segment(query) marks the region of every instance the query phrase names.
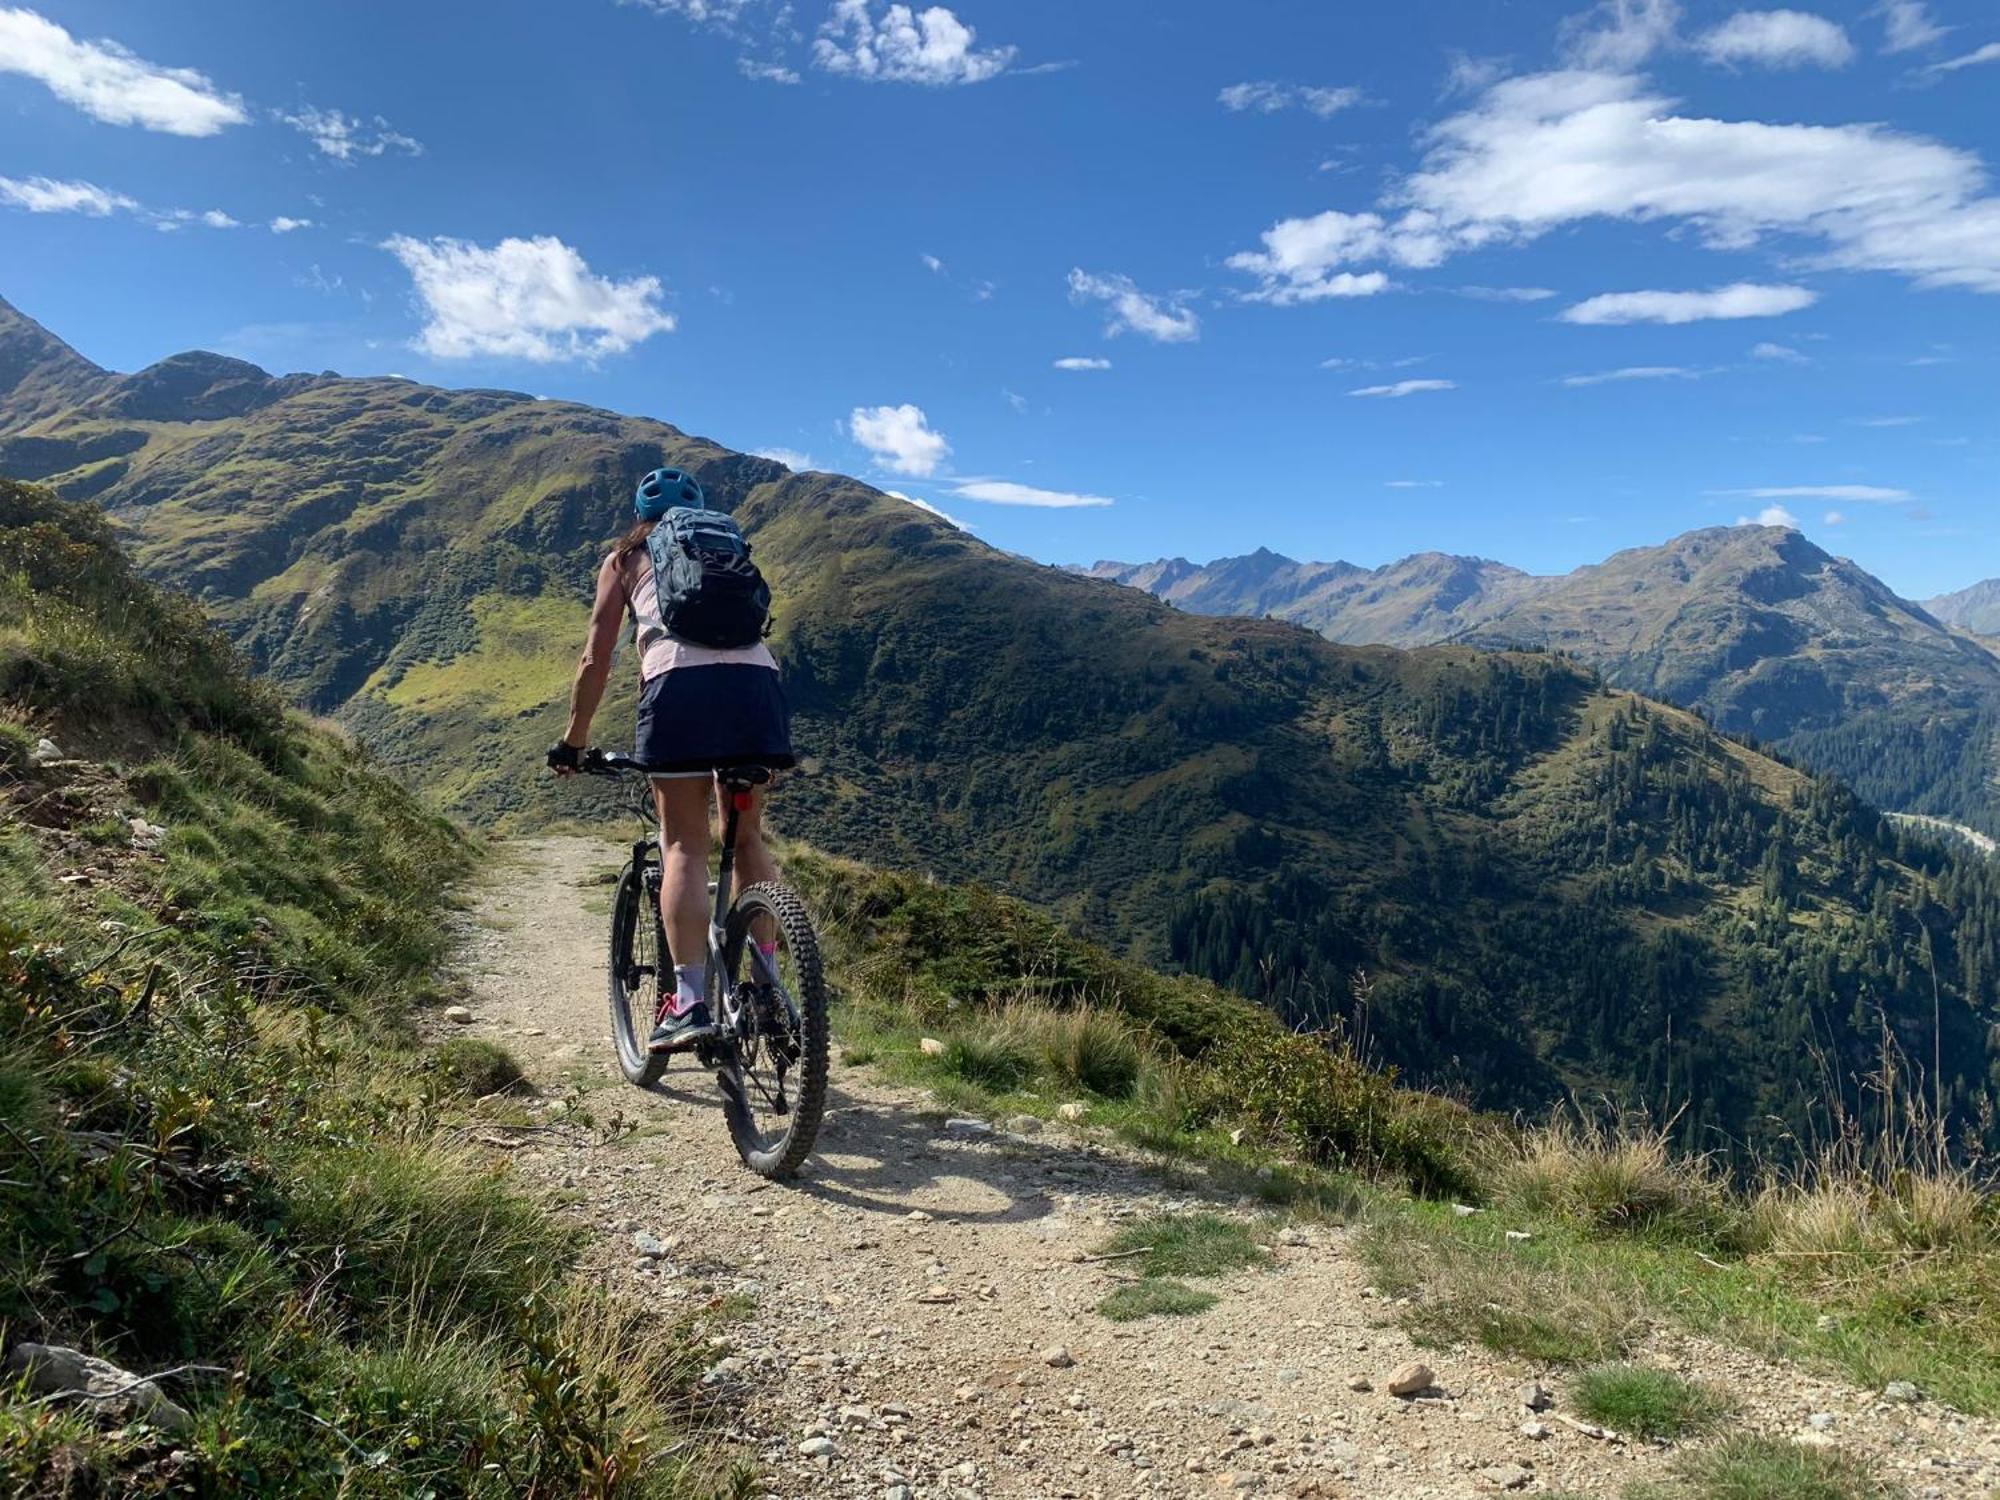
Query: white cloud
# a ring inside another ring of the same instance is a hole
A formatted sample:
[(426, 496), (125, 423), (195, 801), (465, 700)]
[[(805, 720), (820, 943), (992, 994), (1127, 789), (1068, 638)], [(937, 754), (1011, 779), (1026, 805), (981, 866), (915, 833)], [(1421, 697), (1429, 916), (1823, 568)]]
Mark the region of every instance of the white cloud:
[(1810, 363), (1810, 358), (1798, 350), (1789, 346), (1767, 341), (1755, 344), (1750, 351), (1751, 358), (1795, 364), (1803, 364)]
[(1473, 285), (1457, 288), (1459, 295), (1475, 300), (1502, 303), (1531, 303), (1551, 299), (1559, 294), (1553, 289), (1532, 286), (1514, 287), (1494, 287)]
[(849, 421), (850, 436), (894, 472), (924, 478), (935, 474), (952, 450), (943, 435), (931, 428), (925, 411), (913, 404), (853, 409)]
[(1353, 87), (1326, 88), (1271, 81), (1253, 81), (1231, 85), (1219, 91), (1218, 102), (1233, 112), (1251, 111), (1269, 114), (1299, 107), (1323, 120), (1363, 102), (1365, 95), (1361, 89)]
[(1855, 419), (1853, 424), (1864, 428), (1883, 429), (1906, 427), (1921, 423), (1925, 418), (1914, 415), (1891, 415), (1878, 417)]
[(36, 176), (25, 179), (0, 177), (0, 201), (33, 213), (77, 213), (95, 217), (105, 217), (117, 212), (135, 211), (139, 205), (131, 198), (82, 180), (59, 180)]
[(1699, 321), (1778, 316), (1808, 307), (1818, 299), (1816, 294), (1803, 287), (1739, 283), (1706, 291), (1668, 291), (1652, 290), (1605, 294), (1578, 303), (1559, 314), (1559, 321), (1580, 325), (1601, 326), (1638, 323), (1683, 324)]
[(1626, 69), (1635, 68), (1672, 42), (1680, 13), (1676, 0), (1603, 0), (1591, 10), (1566, 18), (1559, 31), (1559, 43), (1567, 60), (1580, 67)]
[(1507, 80), (1435, 131), (1424, 165), (1390, 199), (1405, 212), (1388, 230), (1397, 239), (1441, 239), (1451, 250), (1525, 242), (1563, 225), (1593, 218), (1686, 222), (1715, 248), (1743, 250), (1774, 234), (1798, 236), (1822, 242), (1815, 264), (1841, 269), (1898, 271), (1922, 284), (2000, 291), (2000, 199), (1985, 195), (1985, 170), (1975, 154), (1875, 125), (1813, 126), (1696, 118), (1675, 114), (1673, 100), (1650, 93), (1643, 80), (1618, 73), (1568, 72)]
[(1884, 52), (1895, 54), (1919, 49), (1941, 39), (1949, 28), (1940, 27), (1932, 20), (1925, 0), (1885, 0), (1876, 12), (1883, 17), (1885, 26)]
[(1161, 298), (1142, 292), (1129, 277), (1117, 274), (1097, 275), (1078, 268), (1069, 272), (1068, 285), (1072, 301), (1096, 300), (1107, 303), (1111, 313), (1104, 332), (1111, 338), (1130, 331), (1162, 343), (1190, 342), (1199, 338), (1200, 325), (1197, 315), (1186, 306), (1186, 294), (1176, 293)]
[(1697, 47), (1709, 62), (1725, 65), (1751, 63), (1781, 69), (1815, 66), (1838, 69), (1852, 61), (1856, 51), (1841, 26), (1820, 16), (1794, 10), (1740, 11), (1699, 39)]
[(782, 446), (774, 446), (752, 450), (754, 456), (763, 457), (782, 464), (795, 472), (814, 471), (819, 467), (808, 453)]
[(1112, 368), (1112, 363), (1109, 359), (1090, 357), (1075, 356), (1060, 358), (1053, 362), (1053, 367), (1058, 370), (1075, 372), (1108, 370)]
[(420, 142), (391, 128), (385, 119), (377, 115), (372, 123), (334, 109), (325, 110), (307, 105), (294, 112), (277, 112), (275, 118), (306, 136), (319, 152), (343, 163), (350, 163), (359, 158), (376, 158), (394, 150), (410, 156), (422, 155), (424, 148)]
[(1761, 510), (1755, 517), (1739, 516), (1736, 525), (1747, 526), (1751, 525), (1781, 527), (1795, 530), (1799, 528), (1798, 519), (1792, 512), (1780, 505), (1772, 505)]
[(893, 498), (911, 505), (943, 520), (957, 529), (969, 533), (974, 529), (957, 518), (952, 516), (928, 501), (896, 490), (884, 490), (883, 493)]
[(2000, 41), (1985, 44), (1971, 52), (1930, 66), (1925, 71), (1931, 74), (1946, 74), (1970, 67), (2000, 62)]
[(0, 70), (36, 79), (62, 100), (100, 121), (189, 137), (208, 137), (250, 118), (241, 99), (218, 89), (205, 75), (191, 69), (162, 67), (139, 58), (114, 41), (79, 41), (62, 27), (25, 8), (0, 8)]
[(1443, 481), (1437, 480), (1421, 480), (1400, 479), (1385, 481), (1385, 487), (1396, 489), (1438, 488), (1443, 486)]
[(1606, 371), (1562, 377), (1561, 384), (1567, 387), (1586, 387), (1625, 381), (1665, 379), (1699, 379), (1702, 372), (1692, 368), (1677, 366), (1630, 366)]
[(1825, 513), (1822, 523), (1830, 527), (1835, 527), (1845, 524), (1847, 519), (1844, 513), (1838, 510), (1830, 510)]
[(921, 263), (930, 271), (935, 274), (943, 274), (945, 269), (943, 262), (936, 256), (925, 252), (920, 257)]
[(814, 65), (825, 71), (866, 81), (906, 82), (932, 86), (976, 84), (1000, 75), (1012, 65), (1018, 50), (1010, 45), (981, 51), (975, 48), (976, 33), (948, 8), (933, 5), (917, 13), (907, 4), (888, 4), (877, 19), (875, 0), (837, 0), (813, 45)]
[(1767, 500), (1810, 499), (1862, 503), (1899, 504), (1914, 498), (1910, 491), (1901, 488), (1848, 484), (1759, 487), (1711, 491), (1712, 494)]
[(747, 57), (739, 57), (737, 66), (740, 74), (749, 80), (769, 82), (787, 86), (801, 84), (801, 76), (796, 70), (777, 62), (760, 62)]
[(169, 233), (197, 224), (213, 229), (225, 230), (240, 227), (238, 221), (223, 211), (214, 209), (198, 212), (187, 209), (174, 209), (169, 211), (148, 213), (147, 217), (157, 231)]
[(1713, 248), (1741, 253), (1775, 237), (1807, 268), (1889, 271), (1923, 286), (2000, 292), (2000, 198), (1988, 193), (1986, 169), (1976, 154), (1878, 125), (1796, 125), (1690, 117), (1633, 74), (1574, 70), (1507, 79), (1432, 130), (1420, 168), (1384, 193), (1375, 210), (1283, 220), (1264, 233), (1262, 249), (1231, 257), (1231, 267), (1258, 276), (1262, 300), (1300, 302), (1360, 287), (1329, 280), (1373, 265), (1428, 269), (1457, 253), (1527, 243), (1567, 225), (1600, 218), (1684, 226)]
[(695, 23), (726, 27), (740, 18), (754, 0), (629, 0), (658, 14), (674, 15)]
[(1506, 75), (1510, 62), (1507, 58), (1474, 56), (1461, 51), (1454, 51), (1450, 56), (1446, 79), (1442, 91), (1444, 97), (1476, 93), (1486, 88)]
[(1443, 379), (1409, 379), (1388, 384), (1370, 386), (1351, 390), (1348, 394), (1357, 397), (1401, 398), (1416, 394), (1449, 391), (1457, 388), (1454, 381)]
[(621, 353), (654, 334), (673, 331), (677, 320), (660, 306), (661, 282), (650, 275), (619, 281), (594, 275), (579, 252), (553, 236), (504, 239), (491, 248), (448, 237), (421, 240), (399, 234), (381, 244), (408, 269), (427, 320), (415, 346), (438, 358), (503, 357), (543, 362), (594, 358)]
[(314, 220), (285, 216), (281, 215), (272, 219), (269, 224), (269, 228), (272, 233), (281, 235), (312, 227)]
[(1309, 218), (1280, 221), (1262, 234), (1263, 250), (1233, 254), (1226, 262), (1231, 268), (1257, 276), (1261, 285), (1246, 298), (1281, 305), (1377, 294), (1390, 288), (1389, 278), (1381, 270), (1358, 274), (1336, 269), (1355, 262), (1385, 259), (1402, 266), (1424, 269), (1439, 264), (1449, 252), (1449, 244), (1428, 222), (1414, 223), (1414, 215), (1395, 225), (1374, 212), (1354, 213), (1328, 211)]
[(963, 483), (954, 488), (954, 495), (979, 502), (1010, 506), (1052, 509), (1099, 508), (1113, 506), (1116, 501), (1107, 497), (1048, 490), (1004, 481), (982, 480)]

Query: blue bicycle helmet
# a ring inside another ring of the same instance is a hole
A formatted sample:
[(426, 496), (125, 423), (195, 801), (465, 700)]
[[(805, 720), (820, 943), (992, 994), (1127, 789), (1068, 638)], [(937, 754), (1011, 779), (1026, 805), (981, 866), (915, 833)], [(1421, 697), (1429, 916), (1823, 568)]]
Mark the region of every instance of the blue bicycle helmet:
[(700, 485), (691, 475), (674, 468), (661, 468), (648, 473), (637, 485), (634, 504), (637, 517), (643, 521), (658, 521), (671, 509), (677, 507), (705, 508), (705, 498)]

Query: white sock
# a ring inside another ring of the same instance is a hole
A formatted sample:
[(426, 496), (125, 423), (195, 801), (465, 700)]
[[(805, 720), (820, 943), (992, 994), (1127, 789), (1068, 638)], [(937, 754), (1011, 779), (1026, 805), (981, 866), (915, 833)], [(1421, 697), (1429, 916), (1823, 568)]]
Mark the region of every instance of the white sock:
[(706, 964), (692, 964), (688, 965), (676, 965), (674, 970), (676, 986), (673, 1013), (678, 1016), (686, 1013), (692, 1006), (705, 1000)]

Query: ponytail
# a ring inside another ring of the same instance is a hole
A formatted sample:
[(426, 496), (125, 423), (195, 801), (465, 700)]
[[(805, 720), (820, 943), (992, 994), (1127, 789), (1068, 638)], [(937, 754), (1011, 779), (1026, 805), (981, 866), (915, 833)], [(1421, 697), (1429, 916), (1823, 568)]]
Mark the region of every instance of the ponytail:
[(632, 527), (615, 543), (612, 555), (617, 558), (622, 566), (631, 555), (645, 547), (656, 523), (649, 520), (641, 520)]

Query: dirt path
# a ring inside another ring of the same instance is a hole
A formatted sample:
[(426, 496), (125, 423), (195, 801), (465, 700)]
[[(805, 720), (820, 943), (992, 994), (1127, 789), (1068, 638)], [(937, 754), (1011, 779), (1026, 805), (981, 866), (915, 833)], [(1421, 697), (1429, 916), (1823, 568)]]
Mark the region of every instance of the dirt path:
[[(742, 1425), (729, 1438), (762, 1467), (771, 1496), (847, 1495), (907, 1500), (1274, 1494), (1394, 1500), (1558, 1491), (1607, 1496), (1663, 1462), (1659, 1448), (1595, 1440), (1545, 1417), (1546, 1437), (1527, 1434), (1519, 1389), (1537, 1371), (1475, 1351), (1419, 1352), (1392, 1326), (1338, 1229), (1287, 1230), (1274, 1269), (1219, 1281), (1220, 1305), (1198, 1317), (1113, 1325), (1092, 1311), (1122, 1271), (1080, 1259), (1119, 1219), (1174, 1206), (1249, 1212), (1243, 1203), (1200, 1203), (1127, 1154), (1065, 1132), (1018, 1140), (951, 1131), (923, 1097), (836, 1061), (831, 1112), (817, 1159), (797, 1184), (765, 1187), (738, 1164), (710, 1080), (682, 1062), (650, 1093), (623, 1084), (611, 1062), (603, 987), (604, 869), (619, 857), (610, 843), (558, 837), (517, 846), (483, 893), (466, 956), (474, 1032), (508, 1044), (546, 1096), (584, 1089), (600, 1123), (617, 1111), (640, 1128), (612, 1145), (581, 1129), (535, 1134), (511, 1155), (519, 1170), (556, 1188), (589, 1241), (586, 1257), (612, 1284), (666, 1307), (727, 1292), (755, 1302), (708, 1378), (742, 1394)], [(1751, 1426), (1868, 1451), (1920, 1496), (1985, 1497), (2000, 1480), (2000, 1427), (1908, 1407), (1682, 1339), (1647, 1352), (1731, 1390)], [(1436, 1368), (1439, 1392), (1413, 1401), (1383, 1393), (1387, 1372), (1416, 1357)]]

